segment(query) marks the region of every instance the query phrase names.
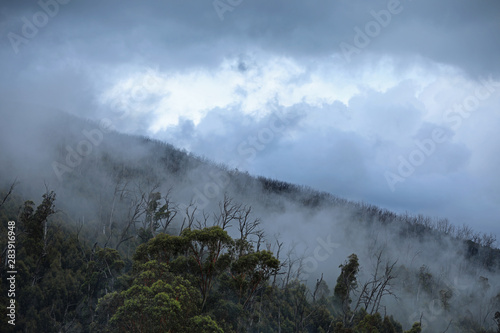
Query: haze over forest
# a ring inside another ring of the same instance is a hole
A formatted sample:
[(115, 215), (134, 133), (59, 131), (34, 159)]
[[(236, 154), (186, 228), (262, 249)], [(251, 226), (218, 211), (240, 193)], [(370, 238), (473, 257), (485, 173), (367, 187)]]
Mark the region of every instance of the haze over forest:
[[(21, 295), (18, 321), (25, 332), (47, 322), (48, 331), (85, 332), (124, 329), (116, 325), (127, 322), (125, 303), (141, 272), (154, 272), (172, 286), (193, 286), (200, 303), (188, 303), (184, 329), (210, 332), (233, 331), (356, 332), (378, 327), (361, 309), (363, 303), (370, 316), (378, 312), (387, 332), (417, 331), (416, 322), (427, 332), (494, 332), (500, 328), (500, 252), (496, 238), (500, 235), (499, 116), (500, 96), (500, 3), (496, 1), (316, 1), (182, 1), (41, 1), (15, 1), (0, 5), (0, 203), (2, 235), (10, 220), (19, 221), (19, 260), (28, 267), (17, 284)], [(179, 245), (167, 261), (169, 280), (150, 267), (159, 233), (168, 233), (171, 244), (187, 244), (212, 225), (220, 226), (233, 241), (224, 251), (232, 261), (214, 277), (213, 289), (200, 286), (187, 261), (189, 249)], [(227, 281), (251, 255), (260, 260), (260, 280), (244, 294), (224, 294), (233, 285)], [(378, 296), (367, 301), (361, 288), (378, 279), (387, 283)], [(83, 273), (98, 267), (97, 252), (116, 263), (116, 272), (108, 266), (90, 279)], [(356, 283), (342, 285), (337, 278), (357, 263)], [(54, 264), (59, 253), (73, 253), (80, 265)], [(234, 322), (214, 310), (225, 306), (239, 312)], [(43, 220), (27, 211), (55, 205)], [(48, 257), (37, 259), (30, 242), (36, 240)], [(68, 287), (56, 292), (55, 284), (65, 274)], [(254, 226), (243, 238), (240, 221), (247, 221)], [(46, 228), (41, 239), (34, 239), (33, 225)], [(62, 299), (56, 311), (43, 302)], [(2, 251), (8, 239), (0, 239)], [(62, 240), (76, 238), (74, 245)], [(31, 289), (21, 284), (31, 280)]]

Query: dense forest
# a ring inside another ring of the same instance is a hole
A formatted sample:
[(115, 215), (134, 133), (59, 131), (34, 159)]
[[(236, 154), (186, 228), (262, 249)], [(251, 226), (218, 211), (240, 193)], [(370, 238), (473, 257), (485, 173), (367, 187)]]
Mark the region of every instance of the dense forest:
[(447, 220), (418, 215), (398, 214), (368, 204), (350, 201), (305, 187), (237, 171), (148, 138), (119, 134), (104, 126), (64, 114), (44, 112), (40, 119), (14, 118), (0, 125), (1, 132), (11, 140), (30, 143), (25, 149), (9, 150), (7, 140), (1, 140), (0, 215), (1, 257), (4, 268), (1, 272), (2, 290), (0, 297), (2, 306), (9, 304), (8, 233), (16, 233), (15, 327), (2, 320), (2, 332), (493, 332), (500, 332), (500, 254), (494, 235), (477, 233), (467, 225), (456, 226)]

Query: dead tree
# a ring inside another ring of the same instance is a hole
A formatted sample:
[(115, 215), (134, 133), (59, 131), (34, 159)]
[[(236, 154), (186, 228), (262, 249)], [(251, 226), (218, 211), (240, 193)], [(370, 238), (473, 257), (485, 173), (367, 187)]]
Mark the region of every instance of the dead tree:
[(351, 315), (350, 322), (354, 319), (354, 315), (361, 306), (364, 310), (371, 315), (379, 311), (381, 302), (384, 296), (389, 295), (398, 298), (391, 289), (391, 281), (395, 279), (396, 277), (393, 271), (397, 261), (390, 263), (388, 260), (383, 266), (382, 259), (384, 249), (380, 249), (375, 256), (376, 262), (374, 271), (371, 278), (363, 284), (360, 290), (358, 299)]
[(4, 197), (0, 203), (0, 209), (3, 206), (8, 199), (9, 197), (12, 193), (14, 189), (18, 182), (17, 179), (11, 184), (7, 193)]
[(223, 201), (219, 203), (219, 214), (214, 214), (214, 225), (218, 226), (225, 230), (231, 226), (230, 224), (233, 220), (237, 220), (239, 216), (241, 209), (241, 204), (235, 204), (231, 198), (225, 193)]

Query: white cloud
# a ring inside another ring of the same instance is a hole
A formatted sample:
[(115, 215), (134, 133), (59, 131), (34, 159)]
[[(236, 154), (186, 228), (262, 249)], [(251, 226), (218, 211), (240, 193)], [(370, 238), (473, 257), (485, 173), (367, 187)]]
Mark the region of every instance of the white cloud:
[[(400, 73), (391, 59), (383, 58), (374, 66), (355, 71), (342, 68), (340, 64), (329, 58), (320, 63), (307, 64), (290, 58), (261, 54), (250, 59), (233, 58), (224, 60), (218, 67), (189, 69), (181, 72), (160, 72), (149, 69), (125, 74), (102, 94), (101, 101), (128, 117), (135, 118), (146, 114), (150, 120), (149, 131), (153, 134), (179, 124), (179, 118), (191, 120), (196, 126), (208, 112), (216, 108), (229, 108), (237, 106), (244, 114), (261, 117), (272, 111), (268, 107), (270, 101), (286, 108), (302, 102), (315, 107), (340, 101), (348, 106), (352, 98), (369, 90), (383, 93), (397, 86), (403, 81), (410, 81), (420, 89), (429, 84), (430, 79), (437, 76), (422, 68), (413, 68)], [(406, 102), (397, 96), (393, 96), (401, 103)]]
[[(463, 119), (460, 127), (454, 126), (444, 118), (450, 107), (463, 101), (483, 84), (471, 79), (458, 69), (426, 61), (417, 61), (412, 65), (401, 68), (397, 59), (381, 58), (379, 62), (354, 71), (334, 64), (330, 59), (320, 63), (305, 63), (289, 58), (255, 56), (244, 61), (239, 58), (227, 59), (214, 69), (200, 68), (174, 73), (149, 72), (158, 82), (136, 106), (145, 108), (133, 115), (145, 119), (152, 135), (221, 162), (241, 159), (237, 147), (267, 127), (276, 107), (287, 112), (299, 112), (300, 116), (281, 133), (274, 133), (272, 140), (255, 149), (255, 158), (245, 160), (241, 166), (252, 173), (265, 175), (312, 186), (358, 200), (366, 198), (384, 206), (440, 215), (437, 207), (453, 206), (449, 202), (465, 200), (460, 190), (472, 179), (481, 179), (478, 186), (495, 197), (499, 196), (486, 180), (494, 177), (494, 160), (489, 157), (500, 137), (491, 125), (499, 102), (500, 89), (481, 102), (477, 112)], [(447, 131), (447, 141), (436, 146), (435, 152), (403, 182), (397, 184), (397, 191), (391, 195), (384, 178), (384, 171), (397, 172), (400, 155), (406, 158), (417, 148), (416, 141), (428, 139), (435, 128), (442, 128)], [(144, 85), (144, 76), (135, 74), (120, 81), (107, 92), (108, 102), (118, 95), (130, 96), (134, 87)], [(445, 211), (452, 218), (461, 218), (451, 210)], [(486, 138), (491, 142), (487, 145), (483, 144)], [(435, 186), (447, 186), (441, 190)]]

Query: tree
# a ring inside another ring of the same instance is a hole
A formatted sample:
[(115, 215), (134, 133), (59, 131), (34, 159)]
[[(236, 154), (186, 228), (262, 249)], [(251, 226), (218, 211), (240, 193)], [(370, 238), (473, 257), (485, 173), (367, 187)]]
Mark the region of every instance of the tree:
[(95, 306), (99, 298), (105, 294), (114, 291), (114, 285), (117, 278), (124, 266), (124, 262), (116, 250), (108, 248), (93, 248), (85, 266), (85, 280), (81, 288), (85, 295), (85, 300), (87, 303), (92, 322), (95, 311)]
[(55, 213), (55, 208), (54, 203), (56, 194), (53, 191), (49, 192), (47, 191), (43, 196), (42, 202), (34, 211), (34, 201), (26, 201), (22, 210), (19, 216), (19, 220), (21, 229), (25, 234), (26, 238), (23, 240), (22, 244), (33, 263), (29, 265), (30, 269), (29, 273), (31, 277), (31, 285), (36, 285), (43, 275), (44, 267), (48, 259), (46, 256), (47, 254), (48, 236), (48, 218)]
[[(391, 263), (387, 262), (384, 267), (382, 264), (383, 249), (379, 250), (375, 256), (376, 260), (375, 269), (371, 279), (364, 283), (361, 289), (360, 295), (356, 304), (352, 312), (356, 312), (361, 305), (363, 305), (364, 310), (373, 315), (379, 311), (380, 306), (383, 296), (390, 295), (396, 297), (391, 288), (391, 281), (396, 277), (393, 271), (396, 262)], [(351, 316), (351, 320), (354, 314)]]
[[(55, 192), (47, 191), (42, 197), (42, 203), (35, 208), (34, 202), (29, 200), (24, 202), (18, 215), (18, 220), (16, 236), (16, 260), (15, 264), (17, 272), (16, 285), (23, 288), (16, 288), (15, 294), (17, 307), (16, 325), (12, 330), (27, 332), (78, 331), (89, 324), (87, 313), (84, 309), (84, 296), (81, 286), (84, 281), (85, 255), (89, 250), (86, 246), (81, 247), (78, 241), (68, 229), (65, 221), (60, 220), (60, 215), (55, 215)], [(11, 207), (7, 205), (1, 206), (0, 223), (3, 225), (5, 216), (15, 216), (21, 201)], [(0, 273), (2, 288), (7, 277), (5, 269)], [(11, 331), (7, 329), (2, 331)]]
[(405, 333), (421, 333), (422, 330), (421, 325), (420, 323), (414, 323), (412, 327), (409, 331), (405, 331)]
[(224, 333), (224, 332), (213, 319), (209, 316), (205, 315), (205, 316), (200, 315), (190, 318), (190, 319), (187, 326), (189, 327), (190, 332), (209, 333)]
[(245, 307), (254, 295), (258, 287), (267, 281), (271, 275), (275, 273), (279, 269), (280, 265), (279, 260), (275, 258), (271, 252), (263, 250), (258, 252), (251, 253), (240, 256), (231, 266), (231, 273), (237, 292), (240, 303), (244, 298), (243, 306)]
[[(98, 310), (98, 321), (93, 327), (99, 330), (99, 324), (105, 325), (100, 331), (117, 332), (178, 332), (182, 333), (199, 332), (222, 332), (215, 321), (206, 316), (199, 316), (202, 298), (199, 291), (186, 280), (179, 276), (167, 274), (164, 278), (156, 281), (149, 286), (143, 284), (143, 276), (138, 277), (130, 288), (120, 293), (115, 292), (107, 295), (99, 301)], [(109, 323), (105, 324), (106, 317), (110, 317)], [(147, 271), (140, 275), (151, 275)]]
[(363, 333), (380, 332), (381, 329), (383, 324), (380, 314), (376, 313), (375, 315), (365, 314), (364, 318), (355, 326), (355, 331), (359, 333)]
[(195, 261), (198, 273), (197, 277), (203, 300), (202, 303), (202, 310), (204, 306), (214, 283), (214, 277), (225, 269), (229, 267), (230, 263), (230, 257), (228, 251), (234, 242), (224, 229), (218, 226), (215, 226), (199, 230), (184, 229), (181, 236), (187, 241), (188, 255)]
[(6, 203), (8, 199), (11, 195), (16, 185), (18, 184), (17, 179), (10, 185), (8, 192), (7, 190), (7, 192), (4, 196), (0, 203), (0, 208)]
[(343, 321), (344, 327), (348, 325), (350, 321), (350, 316), (351, 312), (350, 305), (352, 301), (350, 296), (352, 291), (356, 289), (357, 285), (357, 275), (359, 271), (359, 265), (358, 258), (356, 254), (352, 254), (348, 257), (349, 261), (339, 266), (341, 268), (341, 272), (337, 280), (337, 283), (334, 289), (334, 296), (337, 303), (341, 308), (341, 310), (343, 317)]
[(161, 233), (147, 242), (138, 246), (133, 257), (135, 264), (143, 264), (153, 260), (170, 265), (170, 263), (180, 255), (184, 255), (187, 250), (188, 240), (182, 236), (174, 236), (162, 233)]
[(152, 238), (158, 230), (164, 234), (177, 213), (177, 209), (169, 198), (170, 190), (163, 198), (160, 192), (153, 192), (149, 193), (147, 200), (143, 203), (144, 205), (145, 217), (143, 222), (143, 226), (139, 231), (139, 235), (144, 242), (145, 242)]
[(28, 250), (30, 252), (42, 254), (46, 252), (47, 241), (48, 221), (49, 216), (55, 213), (55, 207), (54, 203), (56, 195), (53, 191), (48, 191), (42, 196), (43, 198), (42, 202), (37, 208), (35, 212), (33, 208), (35, 202), (31, 201), (26, 201), (19, 217), (20, 221), (25, 233), (27, 234), (28, 241), (24, 244)]

